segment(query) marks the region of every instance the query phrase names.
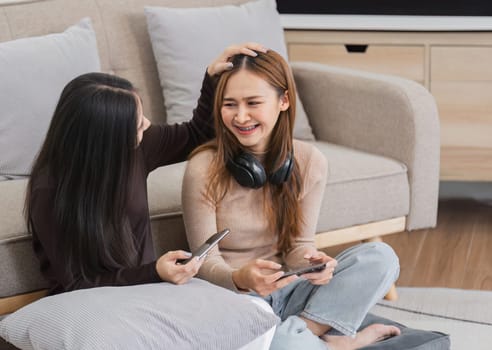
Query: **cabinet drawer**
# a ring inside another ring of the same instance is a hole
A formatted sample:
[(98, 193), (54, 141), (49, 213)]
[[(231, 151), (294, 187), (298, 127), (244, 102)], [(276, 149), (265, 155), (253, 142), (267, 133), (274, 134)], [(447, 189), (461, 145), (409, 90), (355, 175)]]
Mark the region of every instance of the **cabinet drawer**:
[(440, 176), (441, 180), (466, 181), (492, 181), (492, 150), (487, 148), (465, 147), (455, 147), (441, 146), (441, 161)]
[[(337, 66), (363, 70), (379, 73), (398, 75), (421, 83), (424, 83), (424, 46), (414, 45), (405, 46), (379, 45), (354, 45), (332, 44), (304, 44), (290, 43), (288, 47), (290, 61), (309, 61), (322, 63)], [(362, 53), (359, 49), (365, 49)], [(351, 53), (350, 49), (355, 49)]]
[(442, 122), (463, 121), (467, 123), (487, 123), (492, 125), (492, 81), (436, 81), (432, 80), (430, 90), (435, 99), (439, 109), (440, 118)]
[(475, 47), (471, 46), (447, 47), (433, 46), (431, 49), (431, 81), (492, 81), (492, 46), (488, 47)]
[(437, 82), (431, 81), (431, 91), (436, 100), (439, 112), (441, 123), (441, 145), (449, 146), (488, 148), (492, 153), (492, 82), (470, 82), (466, 81), (462, 82), (457, 81)]

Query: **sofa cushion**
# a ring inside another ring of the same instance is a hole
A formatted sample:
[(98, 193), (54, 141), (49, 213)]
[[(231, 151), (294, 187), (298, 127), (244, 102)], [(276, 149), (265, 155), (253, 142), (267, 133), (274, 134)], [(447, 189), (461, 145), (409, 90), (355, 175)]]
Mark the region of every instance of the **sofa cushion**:
[(100, 70), (100, 66), (95, 35), (89, 18), (85, 18), (62, 33), (50, 34), (45, 36), (26, 38), (0, 43), (0, 104), (2, 108), (0, 119), (0, 175), (8, 176), (29, 175), (33, 160), (43, 141), (57, 102), (63, 88), (70, 80), (83, 73)]
[(406, 165), (392, 159), (320, 141), (313, 142), (325, 155), (328, 161), (328, 181), (321, 209), (321, 214), (316, 231), (321, 232), (376, 221), (405, 216), (409, 213), (409, 200), (410, 196)]
[[(237, 6), (190, 8), (145, 7), (145, 13), (147, 18), (148, 28), (157, 65), (167, 113), (167, 122), (172, 123), (181, 122), (190, 119), (198, 98), (204, 69), (226, 46), (246, 42), (255, 41), (273, 49), (286, 58), (287, 54), (280, 17), (276, 9), (276, 2), (272, 0), (260, 0)], [(301, 139), (314, 140), (308, 119), (298, 98), (296, 122), (294, 129), (294, 136)]]
[(21, 349), (130, 349), (238, 349), (267, 332), (279, 322), (278, 318), (270, 309), (266, 309), (258, 303), (266, 303), (261, 299), (238, 294), (199, 279), (193, 279), (186, 284), (176, 285), (169, 283), (159, 283), (120, 287), (102, 287), (73, 291), (43, 298), (22, 308), (0, 321), (0, 336)]

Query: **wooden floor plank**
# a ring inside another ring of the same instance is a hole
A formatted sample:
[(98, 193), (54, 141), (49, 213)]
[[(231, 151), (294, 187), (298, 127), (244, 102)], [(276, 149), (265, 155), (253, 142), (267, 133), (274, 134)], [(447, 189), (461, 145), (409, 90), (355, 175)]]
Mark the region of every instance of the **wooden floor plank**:
[(492, 206), (487, 205), (480, 203), (474, 203), (477, 209), (474, 214), (476, 218), (475, 225), (469, 229), (472, 236), (470, 254), (465, 271), (463, 286), (470, 289), (483, 289), (492, 290)]
[(411, 285), (416, 286), (438, 286), (456, 288), (461, 288), (465, 272), (466, 263), (469, 252), (471, 240), (469, 236), (465, 235), (466, 229), (473, 220), (472, 216), (465, 216), (455, 215), (454, 205), (449, 206), (448, 203), (442, 203), (441, 211), (439, 210), (438, 224), (437, 229), (429, 230), (427, 235), (412, 278)]
[(400, 260), (400, 275), (396, 285), (407, 285), (411, 284), (422, 249), (428, 230), (418, 230), (409, 232), (408, 231), (387, 236), (382, 240), (392, 246)]
[[(384, 236), (383, 240), (392, 246), (399, 257), (401, 270), (397, 286), (434, 287), (441, 287), (488, 290), (492, 290), (492, 205), (466, 199), (440, 200), (437, 224), (436, 228), (405, 232)], [(323, 249), (329, 256), (335, 256), (340, 252), (354, 244), (346, 244)]]

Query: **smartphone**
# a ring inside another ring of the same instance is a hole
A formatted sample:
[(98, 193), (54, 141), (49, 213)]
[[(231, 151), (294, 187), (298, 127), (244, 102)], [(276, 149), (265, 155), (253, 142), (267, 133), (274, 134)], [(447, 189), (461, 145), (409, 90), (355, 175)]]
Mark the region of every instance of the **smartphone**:
[(308, 266), (298, 269), (287, 272), (278, 279), (282, 279), (290, 276), (295, 275), (299, 276), (303, 274), (315, 272), (319, 272), (325, 269), (326, 267), (326, 263), (319, 263), (321, 264), (312, 265)]
[(185, 264), (192, 260), (195, 257), (199, 257), (199, 260), (200, 259), (207, 255), (207, 254), (213, 247), (217, 245), (219, 241), (223, 239), (227, 234), (231, 231), (227, 228), (223, 230), (214, 234), (207, 239), (205, 243), (198, 248), (195, 252), (193, 252), (191, 257), (187, 259), (179, 259), (178, 258), (177, 263), (181, 264)]

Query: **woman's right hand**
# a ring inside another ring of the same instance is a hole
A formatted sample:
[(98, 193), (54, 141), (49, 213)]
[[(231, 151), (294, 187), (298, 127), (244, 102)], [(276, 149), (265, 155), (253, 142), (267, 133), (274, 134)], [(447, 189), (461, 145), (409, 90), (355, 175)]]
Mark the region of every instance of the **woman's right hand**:
[(177, 259), (186, 259), (190, 257), (190, 253), (180, 250), (176, 251), (170, 251), (160, 257), (156, 263), (156, 270), (162, 281), (171, 282), (175, 284), (183, 284), (187, 282), (198, 273), (198, 271), (205, 259), (194, 258), (186, 264), (177, 264)]
[(219, 75), (223, 72), (232, 68), (232, 62), (229, 61), (230, 58), (235, 55), (240, 54), (248, 55), (254, 57), (258, 54), (254, 51), (258, 51), (266, 53), (267, 49), (262, 45), (257, 43), (251, 42), (237, 45), (232, 45), (228, 47), (208, 66), (207, 71), (210, 76)]
[(252, 290), (261, 296), (265, 296), (270, 294), (277, 290), (282, 288), (298, 278), (296, 275), (291, 276), (278, 280), (285, 272), (279, 270), (281, 269), (281, 265), (272, 261), (260, 259), (256, 259), (243, 266), (238, 270), (234, 271), (232, 275), (233, 280), (238, 289), (247, 290)]

